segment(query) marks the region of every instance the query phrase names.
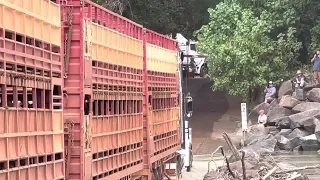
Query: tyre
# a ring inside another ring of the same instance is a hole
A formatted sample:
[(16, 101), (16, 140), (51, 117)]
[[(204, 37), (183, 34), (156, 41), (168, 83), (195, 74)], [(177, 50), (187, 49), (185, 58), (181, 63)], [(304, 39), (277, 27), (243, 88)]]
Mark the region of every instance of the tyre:
[(205, 77), (208, 73), (208, 68), (206, 64), (202, 65), (202, 66), (200, 70), (200, 77)]
[(187, 166), (186, 169), (187, 172), (190, 172), (191, 171), (191, 167), (189, 166)]

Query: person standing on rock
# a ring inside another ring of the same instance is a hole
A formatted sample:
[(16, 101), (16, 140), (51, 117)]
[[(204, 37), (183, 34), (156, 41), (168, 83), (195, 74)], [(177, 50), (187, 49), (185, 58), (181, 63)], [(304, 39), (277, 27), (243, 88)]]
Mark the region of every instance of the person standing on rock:
[(314, 82), (315, 84), (319, 84), (320, 82), (320, 51), (317, 51), (313, 58), (312, 57), (311, 61), (313, 64), (314, 78)]
[(269, 83), (267, 87), (265, 88), (264, 93), (266, 93), (265, 98), (265, 103), (271, 103), (275, 98), (276, 92), (276, 88), (274, 86), (272, 81), (269, 81)]
[(262, 124), (262, 125), (266, 126), (267, 120), (267, 116), (265, 114), (264, 110), (262, 109), (259, 111), (258, 124)]

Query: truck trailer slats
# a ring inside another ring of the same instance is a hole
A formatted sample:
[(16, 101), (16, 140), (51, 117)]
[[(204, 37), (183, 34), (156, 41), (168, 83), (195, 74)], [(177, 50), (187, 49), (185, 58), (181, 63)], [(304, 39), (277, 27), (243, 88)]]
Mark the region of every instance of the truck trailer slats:
[(90, 180), (88, 179), (123, 180), (146, 179), (151, 180), (152, 176), (161, 176), (165, 162), (175, 157), (176, 152), (180, 147), (180, 129), (177, 42), (168, 37), (144, 28), (140, 25), (87, 0), (24, 0), (20, 1), (4, 0), (0, 4), (0, 147), (5, 147), (0, 150), (0, 179), (35, 179), (39, 180), (50, 179), (60, 180), (65, 179)]
[(64, 155), (62, 93), (63, 84), (62, 73), (61, 47), (60, 10), (60, 6), (50, 1), (44, 0), (28, 0), (20, 1), (4, 0), (0, 2), (0, 113), (0, 145), (1, 149), (0, 166), (0, 179), (8, 180), (13, 179), (64, 179)]

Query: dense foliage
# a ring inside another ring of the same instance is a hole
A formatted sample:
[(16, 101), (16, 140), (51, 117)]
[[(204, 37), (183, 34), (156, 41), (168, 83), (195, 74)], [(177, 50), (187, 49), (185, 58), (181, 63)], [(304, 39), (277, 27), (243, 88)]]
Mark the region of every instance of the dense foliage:
[[(277, 4), (270, 0), (264, 4), (267, 8), (261, 9), (259, 13), (254, 12), (252, 9), (242, 6), (236, 1), (228, 1), (220, 3), (215, 9), (209, 9), (210, 17), (210, 23), (204, 26), (197, 32), (201, 50), (208, 55), (208, 64), (210, 71), (210, 76), (214, 78), (215, 82), (216, 89), (226, 90), (233, 95), (241, 95), (246, 97), (251, 90), (257, 87), (261, 87), (269, 80), (277, 80), (281, 78), (289, 65), (294, 64), (301, 45), (295, 36), (296, 29), (293, 27), (297, 21), (294, 8), (284, 8), (282, 3), (286, 4), (286, 0), (279, 0)], [(276, 11), (281, 12), (281, 17), (279, 15)]]

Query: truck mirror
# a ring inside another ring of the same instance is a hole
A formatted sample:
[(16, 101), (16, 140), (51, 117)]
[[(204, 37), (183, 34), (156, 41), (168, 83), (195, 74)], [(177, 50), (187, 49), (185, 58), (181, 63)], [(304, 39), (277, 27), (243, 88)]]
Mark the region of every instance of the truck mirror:
[(182, 52), (181, 51), (180, 57), (181, 63), (183, 61), (184, 57), (184, 53)]
[(193, 100), (191, 96), (190, 97), (190, 93), (188, 93), (188, 95), (186, 97), (186, 115), (187, 117), (191, 117), (193, 112)]

